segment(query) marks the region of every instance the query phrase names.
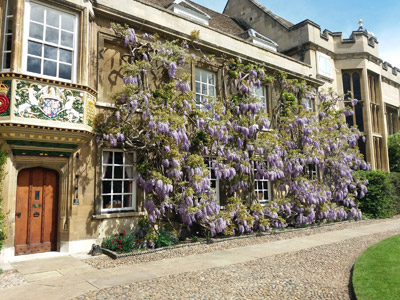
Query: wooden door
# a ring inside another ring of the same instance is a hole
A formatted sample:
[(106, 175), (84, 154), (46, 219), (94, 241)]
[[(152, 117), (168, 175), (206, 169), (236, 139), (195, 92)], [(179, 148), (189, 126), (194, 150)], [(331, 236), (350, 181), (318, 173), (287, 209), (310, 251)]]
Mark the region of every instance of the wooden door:
[(41, 168), (32, 168), (30, 169), (25, 169), (19, 172), (17, 182), (17, 187), (15, 235), (15, 255), (27, 254), (51, 251), (57, 251), (57, 220), (58, 186), (58, 173), (52, 170)]

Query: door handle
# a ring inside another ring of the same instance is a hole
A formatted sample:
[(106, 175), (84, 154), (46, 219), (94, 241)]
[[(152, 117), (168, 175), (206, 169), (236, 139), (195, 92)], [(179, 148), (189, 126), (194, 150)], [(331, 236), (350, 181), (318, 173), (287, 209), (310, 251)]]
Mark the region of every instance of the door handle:
[(20, 218), (21, 216), (21, 212), (17, 212), (16, 215), (16, 217)]
[(39, 217), (40, 213), (38, 212), (34, 212), (33, 215), (33, 217)]

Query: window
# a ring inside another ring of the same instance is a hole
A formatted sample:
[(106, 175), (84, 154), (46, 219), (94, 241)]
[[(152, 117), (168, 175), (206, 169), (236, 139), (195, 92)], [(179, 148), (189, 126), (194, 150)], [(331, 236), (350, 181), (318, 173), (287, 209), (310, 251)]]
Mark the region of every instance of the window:
[(327, 55), (320, 52), (317, 52), (317, 61), (318, 73), (319, 75), (327, 77), (331, 79), (333, 77), (332, 72), (332, 67), (331, 58)]
[(25, 28), (24, 39), (25, 43), (24, 56), (24, 67), (27, 72), (57, 79), (69, 81), (74, 81), (74, 73), (77, 40), (77, 19), (76, 15), (57, 10), (37, 3), (28, 1), (26, 7)]
[(11, 61), (12, 39), (13, 16), (13, 13), (14, 1), (7, 0), (6, 4), (5, 15), (4, 19), (5, 23), (4, 22), (3, 49), (2, 66), (2, 70), (8, 70), (10, 69)]
[(308, 98), (303, 98), (302, 101), (301, 100), (304, 109), (309, 111), (314, 112), (314, 99)]
[(136, 179), (134, 165), (134, 153), (128, 153), (120, 151), (103, 151), (102, 160), (102, 185), (101, 189), (102, 207), (102, 212), (115, 211), (132, 210), (136, 210)]
[(251, 94), (251, 96), (258, 99), (258, 102), (262, 104), (264, 112), (267, 112), (267, 107), (266, 92), (266, 88), (264, 87), (256, 88), (258, 87), (252, 87)]
[(255, 180), (255, 191), (258, 202), (262, 204), (265, 203), (266, 203), (271, 200), (271, 185), (270, 181), (264, 178), (260, 178)]
[(391, 107), (393, 106), (386, 105), (386, 117), (388, 134), (390, 135), (394, 134), (398, 131), (399, 125), (399, 118), (398, 109), (395, 107)]
[(313, 180), (317, 179), (318, 173), (317, 167), (316, 164), (307, 164), (305, 167), (305, 173), (308, 178), (312, 180)]
[[(345, 95), (345, 102), (348, 106), (353, 107), (353, 115), (346, 117), (346, 121), (349, 127), (357, 125), (359, 130), (362, 132), (364, 131), (363, 116), (363, 102), (361, 98), (361, 94), (360, 77), (357, 71), (352, 72), (343, 72), (342, 75), (343, 87), (343, 91)], [(351, 97), (351, 93), (353, 93), (354, 98), (358, 100), (357, 104), (354, 107), (349, 100)]]
[(196, 104), (197, 108), (204, 110), (204, 105), (208, 100), (210, 98), (214, 98), (216, 95), (216, 77), (215, 73), (199, 69), (196, 69), (195, 79), (196, 91)]
[(214, 167), (215, 159), (209, 158), (207, 157), (203, 159), (206, 165), (208, 170), (210, 171), (210, 176), (209, 174), (211, 188), (215, 190), (217, 203), (219, 203), (219, 181), (216, 176), (216, 173)]
[(182, 0), (174, 0), (170, 9), (171, 9), (176, 13), (183, 16), (208, 26), (209, 24), (210, 16), (189, 2)]

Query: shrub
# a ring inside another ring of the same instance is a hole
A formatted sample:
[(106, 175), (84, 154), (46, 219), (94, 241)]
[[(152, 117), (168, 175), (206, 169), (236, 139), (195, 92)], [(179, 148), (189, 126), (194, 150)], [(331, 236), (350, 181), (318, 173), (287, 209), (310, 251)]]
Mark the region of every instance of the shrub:
[(400, 172), (400, 131), (395, 134), (389, 136), (388, 139), (388, 151), (389, 159), (390, 171), (393, 172)]
[(397, 214), (400, 214), (400, 173), (394, 172), (390, 172), (388, 178), (389, 176), (389, 180), (393, 186), (394, 187), (397, 206)]
[(156, 242), (156, 247), (159, 248), (173, 245), (177, 243), (178, 241), (178, 239), (176, 235), (168, 231), (162, 230), (160, 230)]
[(119, 234), (115, 234), (114, 236), (110, 237), (104, 239), (102, 245), (103, 248), (118, 252), (130, 252), (135, 246), (137, 240), (135, 234), (131, 232), (132, 233), (128, 233), (125, 231)]
[(359, 203), (359, 207), (365, 216), (376, 218), (386, 218), (394, 216), (397, 212), (397, 205), (398, 201), (396, 196), (396, 192), (395, 188), (389, 179), (389, 176), (387, 172), (379, 171), (358, 171), (357, 173), (368, 180), (368, 191), (364, 198), (358, 199)]

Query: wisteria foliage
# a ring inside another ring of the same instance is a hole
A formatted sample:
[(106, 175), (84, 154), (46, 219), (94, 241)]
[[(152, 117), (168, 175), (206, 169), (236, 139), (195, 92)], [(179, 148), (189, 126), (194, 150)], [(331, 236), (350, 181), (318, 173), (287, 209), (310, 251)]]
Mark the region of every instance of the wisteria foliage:
[[(366, 182), (356, 177), (353, 171), (368, 168), (357, 148), (357, 140), (362, 138), (358, 129), (346, 126), (344, 115), (352, 114), (351, 108), (338, 109), (338, 103), (344, 100), (331, 92), (326, 95), (308, 86), (303, 82), (288, 78), (280, 72), (268, 77), (265, 66), (243, 62), (239, 59), (216, 58), (202, 54), (195, 41), (161, 41), (158, 36), (144, 34), (139, 36), (134, 29), (114, 24), (111, 31), (122, 40), (128, 50), (125, 60), (123, 91), (115, 96), (115, 109), (110, 113), (97, 115), (96, 126), (98, 143), (108, 143), (112, 146), (137, 151), (138, 157), (136, 167), (139, 186), (145, 191), (144, 205), (151, 225), (161, 221), (170, 221), (173, 226), (201, 226), (212, 236), (219, 234), (231, 235), (295, 225), (312, 224), (318, 221), (362, 218), (354, 197), (366, 193)], [(222, 95), (197, 104), (191, 88), (191, 78), (184, 69), (193, 61), (218, 64), (222, 73)], [(256, 98), (252, 96), (254, 89), (268, 84), (277, 93), (279, 98), (273, 112), (273, 118), (269, 117), (263, 104)], [(254, 181), (261, 178), (267, 179), (272, 182), (275, 192), (273, 199), (264, 205), (260, 204), (254, 191)], [(226, 203), (221, 210), (216, 192), (211, 188), (210, 167), (214, 170)], [(318, 114), (303, 108), (300, 99), (311, 99), (318, 104)], [(311, 176), (309, 168), (316, 168), (318, 174)]]

